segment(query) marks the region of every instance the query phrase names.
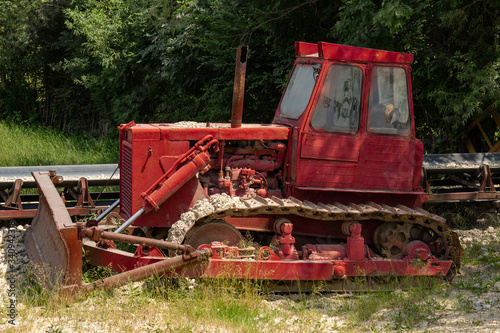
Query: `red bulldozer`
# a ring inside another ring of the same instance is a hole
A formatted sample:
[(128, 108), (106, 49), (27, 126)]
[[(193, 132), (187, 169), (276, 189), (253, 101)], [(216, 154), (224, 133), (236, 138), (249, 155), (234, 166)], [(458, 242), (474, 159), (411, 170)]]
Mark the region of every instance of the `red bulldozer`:
[[(422, 209), (426, 197), (421, 184), (423, 145), (415, 136), (410, 71), (413, 55), (320, 42), (316, 44), (297, 42), (295, 46), (296, 60), (287, 85), (271, 124), (242, 124), (242, 113), (247, 47), (239, 47), (237, 55), (232, 117), (230, 123), (223, 123), (125, 124), (120, 126), (120, 199), (95, 220), (76, 223), (71, 220), (48, 174), (33, 173), (39, 187), (40, 207), (24, 239), (30, 259), (41, 272), (43, 285), (68, 293), (101, 287), (110, 288), (153, 275), (288, 281), (323, 281), (333, 290), (368, 289), (394, 277), (438, 276), (451, 280), (459, 270), (461, 250), (457, 235), (447, 226), (445, 220)], [(82, 247), (88, 263), (111, 268), (119, 274), (88, 284), (82, 284)], [(134, 253), (117, 249), (118, 241), (137, 245)]]

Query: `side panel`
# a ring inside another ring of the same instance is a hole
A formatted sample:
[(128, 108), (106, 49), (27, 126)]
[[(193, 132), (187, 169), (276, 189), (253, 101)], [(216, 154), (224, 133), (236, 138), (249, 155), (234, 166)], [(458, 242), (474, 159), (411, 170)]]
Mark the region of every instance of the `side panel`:
[(348, 135), (324, 133), (306, 133), (303, 138), (302, 143), (302, 147), (301, 158), (305, 158), (327, 160), (345, 162), (358, 162), (360, 155), (360, 139), (359, 135)]
[(345, 205), (352, 203), (361, 203), (374, 202), (380, 204), (385, 204), (390, 206), (394, 206), (401, 204), (410, 207), (422, 207), (422, 193), (410, 192), (394, 192), (362, 190), (349, 190), (351, 189), (341, 190), (334, 188), (302, 187), (294, 187), (291, 192), (291, 196), (302, 201), (307, 200), (315, 203), (319, 202), (324, 203), (330, 203), (339, 202)]
[(295, 186), (310, 186), (340, 188), (356, 188), (358, 175), (358, 163), (360, 156), (361, 140), (359, 135), (342, 134), (334, 133), (322, 133), (308, 132), (302, 136), (300, 151), (300, 157), (297, 168), (298, 171)]
[(128, 217), (132, 216), (132, 195), (133, 191), (132, 186), (132, 170), (133, 166), (132, 163), (133, 155), (132, 144), (125, 140), (121, 140), (121, 150), (120, 154), (121, 158), (120, 169), (120, 201), (121, 203), (120, 208), (123, 214)]
[[(160, 131), (156, 126), (148, 125), (135, 125), (126, 130), (126, 134), (121, 136), (121, 161), (120, 166), (121, 174), (120, 183), (121, 215), (127, 219), (140, 209), (143, 203), (143, 199), (140, 194), (145, 191), (160, 177), (167, 171), (178, 156), (186, 152), (190, 145), (189, 141), (169, 141), (160, 139)], [(140, 226), (165, 226), (171, 218), (175, 222), (180, 214), (189, 208), (191, 200), (184, 204), (179, 203), (179, 196), (175, 196), (164, 204), (162, 208), (157, 211), (153, 211), (139, 218), (133, 225)], [(193, 197), (198, 190), (198, 182), (191, 181), (180, 191), (183, 196)], [(166, 156), (170, 156), (172, 158), (162, 158)]]
[(302, 134), (299, 142), (300, 148), (297, 179), (294, 185), (299, 186), (330, 188), (357, 189), (360, 153), (363, 142), (363, 132), (360, 125), (363, 107), (363, 89), (365, 68), (360, 65), (348, 65), (340, 63), (325, 64), (319, 79), (321, 87), (316, 103), (309, 106), (302, 128)]
[(413, 153), (415, 144), (415, 140), (408, 137), (399, 137), (387, 135), (366, 134), (363, 146), (361, 150), (360, 167), (362, 171), (359, 176), (359, 189), (368, 189), (392, 191), (412, 191), (412, 185), (414, 166), (415, 162)]

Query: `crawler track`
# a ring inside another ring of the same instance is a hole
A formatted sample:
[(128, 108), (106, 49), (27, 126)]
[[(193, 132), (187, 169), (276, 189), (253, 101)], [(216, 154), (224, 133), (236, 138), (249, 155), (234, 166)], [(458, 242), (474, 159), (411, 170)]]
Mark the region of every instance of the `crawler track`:
[[(196, 225), (229, 216), (244, 217), (266, 214), (275, 215), (294, 215), (324, 221), (356, 221), (375, 220), (380, 221), (380, 226), (387, 222), (396, 224), (409, 230), (413, 226), (422, 230), (431, 230), (426, 234), (431, 235), (430, 240), (440, 244), (439, 248), (431, 246), (434, 255), (441, 260), (452, 260), (456, 265), (448, 274), (448, 280), (454, 277), (460, 266), (460, 256), (461, 250), (458, 235), (445, 224), (445, 219), (419, 208), (411, 208), (400, 205), (392, 207), (371, 202), (364, 204), (353, 204), (345, 205), (338, 203), (330, 204), (314, 203), (298, 200), (292, 197), (287, 199), (274, 198), (256, 198), (248, 199), (232, 198), (226, 195), (215, 195), (207, 199), (203, 200), (181, 216), (181, 219), (172, 225), (167, 240), (172, 242), (181, 243), (189, 230)], [(379, 246), (384, 247), (384, 242), (380, 242)]]

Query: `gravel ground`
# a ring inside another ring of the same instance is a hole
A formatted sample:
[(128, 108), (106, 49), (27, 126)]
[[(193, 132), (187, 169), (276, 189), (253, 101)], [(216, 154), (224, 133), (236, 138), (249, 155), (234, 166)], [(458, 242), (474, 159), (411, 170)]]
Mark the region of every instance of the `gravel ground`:
[[(452, 284), (441, 294), (434, 295), (425, 301), (431, 304), (439, 304), (438, 310), (425, 315), (411, 330), (418, 332), (500, 332), (500, 267), (498, 267), (500, 260), (489, 263), (481, 258), (498, 258), (498, 232), (493, 226), (484, 229), (458, 230), (464, 249), (476, 248), (478, 256), (479, 263), (465, 265), (461, 270), (461, 274), (455, 278)], [(302, 318), (291, 311), (297, 304), (296, 295), (269, 297), (263, 301), (263, 305), (270, 310), (275, 309), (283, 312), (284, 316), (273, 319), (286, 331), (328, 331), (332, 332), (355, 331), (373, 331), (377, 332), (394, 331), (405, 331), (395, 320), (394, 309), (384, 308), (379, 310), (367, 320), (353, 324), (352, 313), (332, 310), (341, 307), (346, 307), (346, 298), (336, 295), (327, 294), (319, 296), (322, 300), (310, 303), (318, 315), (315, 326), (308, 327), (301, 324)], [(43, 307), (33, 310), (29, 318), (17, 317), (15, 323), (21, 330), (16, 330), (9, 318), (10, 293), (21, 285), (25, 278), (21, 269), (28, 261), (22, 240), (27, 225), (17, 226), (12, 224), (11, 227), (2, 227), (0, 234), (0, 288), (3, 309), (0, 310), (0, 332), (9, 329), (22, 332), (23, 320), (36, 321), (39, 332), (53, 332), (50, 319), (45, 319)], [(112, 330), (98, 323), (93, 323), (83, 331), (90, 332), (107, 332)], [(217, 332), (228, 331), (205, 325), (201, 331), (210, 331)], [(141, 324), (136, 327), (133, 331), (150, 331)], [(407, 291), (396, 291), (396, 296), (407, 297)], [(18, 310), (23, 308), (23, 304), (19, 301), (16, 305)], [(63, 332), (76, 332), (81, 330), (68, 330)], [(82, 302), (93, 302), (88, 299)], [(11, 281), (15, 281), (15, 285), (11, 285)], [(8, 260), (14, 258), (14, 263)], [(265, 325), (262, 330), (266, 331)]]

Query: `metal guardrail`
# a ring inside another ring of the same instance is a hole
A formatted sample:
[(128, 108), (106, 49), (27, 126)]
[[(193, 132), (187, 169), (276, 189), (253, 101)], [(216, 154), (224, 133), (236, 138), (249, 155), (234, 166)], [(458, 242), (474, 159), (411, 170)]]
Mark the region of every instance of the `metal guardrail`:
[[(25, 184), (30, 181), (35, 182), (30, 172), (37, 171), (42, 171), (56, 170), (57, 174), (67, 180), (77, 180), (81, 177), (87, 178), (88, 180), (109, 179), (113, 173), (117, 168), (118, 164), (90, 164), (88, 165), (60, 165), (38, 166), (28, 166), (0, 167), (0, 189), (4, 183), (12, 184), (15, 179), (22, 179)], [(423, 165), (428, 173), (437, 173), (441, 172), (452, 173), (461, 173), (465, 170), (476, 170), (484, 164), (489, 165), (491, 171), (500, 171), (500, 153), (456, 153), (452, 154), (426, 154), (423, 158)], [(114, 174), (113, 179), (119, 179), (119, 170)]]
[(85, 178), (91, 183), (97, 186), (103, 185), (107, 181), (113, 176), (114, 183), (117, 183), (119, 176), (119, 170), (117, 170), (118, 164), (91, 164), (87, 165), (60, 165), (38, 166), (26, 166), (4, 167), (0, 167), (0, 189), (10, 188), (15, 180), (19, 179), (23, 180), (23, 188), (31, 188), (36, 187), (35, 181), (30, 172), (47, 172), (50, 170), (55, 170), (58, 176), (62, 176), (65, 182), (77, 182), (81, 177)]
[(500, 153), (466, 153), (464, 154), (442, 154), (424, 155), (424, 180), (425, 188), (429, 202), (437, 203), (495, 201), (500, 200), (500, 179), (498, 175), (500, 171)]
[(476, 170), (485, 164), (489, 166), (490, 170), (495, 172), (500, 171), (500, 153), (455, 153), (451, 154), (430, 154), (424, 155), (423, 166), (426, 170), (428, 174), (435, 173), (456, 173), (471, 172)]

